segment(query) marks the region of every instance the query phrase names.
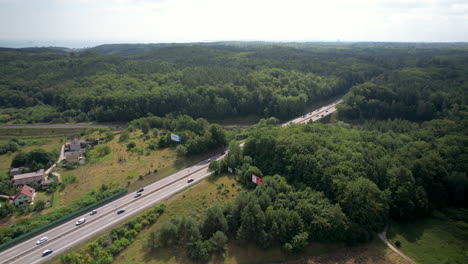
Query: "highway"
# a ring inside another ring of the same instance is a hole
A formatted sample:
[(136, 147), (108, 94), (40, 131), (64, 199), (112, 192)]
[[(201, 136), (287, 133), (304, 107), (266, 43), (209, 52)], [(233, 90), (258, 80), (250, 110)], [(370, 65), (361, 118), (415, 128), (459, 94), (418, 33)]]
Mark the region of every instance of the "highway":
[[(211, 174), (208, 170), (209, 160), (205, 160), (190, 167), (177, 172), (163, 179), (144, 187), (143, 195), (135, 199), (135, 193), (130, 193), (97, 209), (97, 214), (91, 215), (85, 214), (34, 237), (7, 249), (0, 253), (0, 259), (1, 263), (26, 263), (31, 264), (44, 262), (106, 229), (117, 224), (130, 217), (149, 208), (188, 187), (202, 180)], [(336, 111), (336, 106), (340, 101), (335, 102), (283, 124), (282, 126), (288, 125), (292, 123), (304, 123), (318, 120)], [(45, 236), (48, 236), (48, 241), (40, 245), (36, 245), (36, 241)], [(55, 251), (48, 256), (42, 257), (42, 252), (48, 249), (52, 249)], [(76, 220), (84, 217), (86, 219), (85, 223), (78, 226), (75, 225)], [(227, 154), (217, 154), (210, 159), (219, 160)], [(125, 209), (125, 212), (121, 214), (116, 214), (119, 209)], [(188, 179), (194, 179), (188, 184)]]

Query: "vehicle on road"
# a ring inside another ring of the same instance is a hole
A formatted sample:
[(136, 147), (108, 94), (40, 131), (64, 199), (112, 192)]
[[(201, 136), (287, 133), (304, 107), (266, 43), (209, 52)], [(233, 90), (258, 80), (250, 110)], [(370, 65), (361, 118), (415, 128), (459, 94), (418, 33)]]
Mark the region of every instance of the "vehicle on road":
[(97, 211), (96, 210), (92, 210), (90, 213), (90, 215), (93, 215), (97, 213)]
[(221, 154), (222, 155), (226, 154), (226, 151), (222, 151)]
[(53, 249), (48, 249), (44, 251), (43, 250), (42, 256), (44, 257), (52, 253), (53, 251)]
[(117, 214), (121, 214), (125, 212), (125, 209), (121, 209), (117, 211)]
[(144, 191), (144, 188), (142, 188), (138, 190), (137, 193), (140, 193)]
[(134, 198), (137, 198), (141, 196), (143, 194), (141, 193), (136, 193), (134, 196)]
[(211, 159), (209, 159), (208, 158), (207, 163), (210, 163), (211, 161)]
[(41, 239), (37, 240), (36, 245), (39, 245), (47, 241), (48, 239), (48, 237), (42, 237)]
[(194, 179), (189, 179), (188, 178), (187, 183), (190, 183), (194, 181)]
[(76, 226), (78, 226), (86, 222), (86, 219), (84, 218), (82, 218), (77, 221), (76, 222)]

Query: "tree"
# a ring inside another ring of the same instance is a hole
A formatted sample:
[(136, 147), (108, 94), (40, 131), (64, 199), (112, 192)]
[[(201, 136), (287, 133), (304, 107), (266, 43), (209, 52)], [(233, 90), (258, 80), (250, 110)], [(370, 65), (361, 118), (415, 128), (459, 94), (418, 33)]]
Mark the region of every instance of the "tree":
[(194, 260), (202, 261), (206, 261), (209, 259), (211, 251), (211, 243), (207, 240), (198, 240), (193, 242), (189, 242), (187, 245), (187, 253), (188, 257)]
[(218, 231), (220, 231), (224, 233), (228, 231), (228, 224), (223, 212), (222, 208), (218, 206), (214, 206), (209, 208), (205, 211), (205, 214), (202, 219), (200, 225), (200, 231), (203, 237), (206, 239), (210, 238), (212, 235)]
[(388, 215), (388, 199), (384, 193), (371, 181), (365, 178), (361, 177), (347, 183), (344, 191), (340, 195), (339, 203), (348, 217), (353, 221), (376, 231), (378, 231), (385, 226)]
[(187, 151), (188, 152), (186, 147), (182, 145), (178, 145), (176, 148), (176, 152), (177, 156), (182, 157), (187, 155)]
[(164, 247), (173, 245), (176, 241), (176, 238), (179, 231), (177, 226), (175, 225), (170, 221), (167, 221), (162, 224), (160, 228), (158, 240), (160, 245)]
[(220, 231), (216, 231), (213, 235), (209, 240), (210, 244), (211, 244), (211, 248), (213, 252), (221, 252), (221, 253), (225, 251), (228, 240), (228, 239), (224, 232)]

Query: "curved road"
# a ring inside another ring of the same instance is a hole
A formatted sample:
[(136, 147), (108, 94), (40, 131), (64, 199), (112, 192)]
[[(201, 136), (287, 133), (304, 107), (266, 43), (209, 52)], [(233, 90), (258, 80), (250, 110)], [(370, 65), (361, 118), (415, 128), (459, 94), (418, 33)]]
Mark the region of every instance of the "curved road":
[[(85, 214), (34, 237), (7, 249), (0, 253), (0, 257), (1, 263), (26, 263), (33, 264), (42, 262), (48, 260), (55, 255), (59, 254), (79, 243), (120, 222), (156, 204), (182, 190), (202, 180), (210, 175), (208, 171), (209, 160), (204, 161), (175, 173), (167, 177), (145, 187), (141, 197), (135, 198), (135, 193), (131, 193), (123, 197), (113, 201), (97, 209), (98, 213), (94, 215)], [(318, 120), (336, 111), (336, 104), (341, 103), (339, 101), (333, 103), (284, 124), (282, 126), (294, 123), (304, 123)], [(36, 245), (36, 241), (44, 236), (48, 236), (48, 241), (40, 245)], [(54, 252), (48, 256), (42, 258), (42, 252), (47, 249), (53, 249)], [(79, 218), (86, 218), (86, 223), (76, 227), (75, 223)], [(223, 158), (225, 154), (218, 154), (210, 158), (218, 160)], [(123, 207), (126, 211), (119, 215), (116, 212)], [(189, 183), (187, 179), (194, 179)]]

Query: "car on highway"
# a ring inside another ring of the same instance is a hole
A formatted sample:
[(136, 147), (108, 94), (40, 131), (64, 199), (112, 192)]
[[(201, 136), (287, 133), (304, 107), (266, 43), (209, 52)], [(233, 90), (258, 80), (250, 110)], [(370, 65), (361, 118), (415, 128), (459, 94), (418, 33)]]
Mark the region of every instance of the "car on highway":
[(48, 239), (48, 237), (42, 237), (42, 238), (36, 241), (36, 245), (39, 245), (46, 242)]
[(189, 179), (188, 178), (187, 183), (190, 183), (194, 181), (194, 179)]
[(222, 155), (226, 154), (226, 151), (222, 151), (221, 154)]
[(93, 215), (97, 213), (97, 210), (92, 210), (90, 213), (90, 215)]
[(207, 163), (210, 163), (211, 161), (211, 159), (209, 159), (208, 158)]
[(76, 223), (76, 226), (78, 226), (86, 222), (86, 219), (85, 218), (81, 218), (77, 221), (76, 221), (75, 225)]
[(121, 214), (125, 212), (125, 209), (121, 209), (117, 211), (117, 214)]
[(142, 188), (138, 190), (137, 193), (140, 193), (144, 191), (144, 188)]
[(53, 251), (53, 249), (48, 249), (44, 251), (43, 250), (42, 256), (44, 257), (51, 254)]
[(134, 198), (137, 198), (141, 196), (143, 194), (141, 193), (136, 193), (134, 196)]

